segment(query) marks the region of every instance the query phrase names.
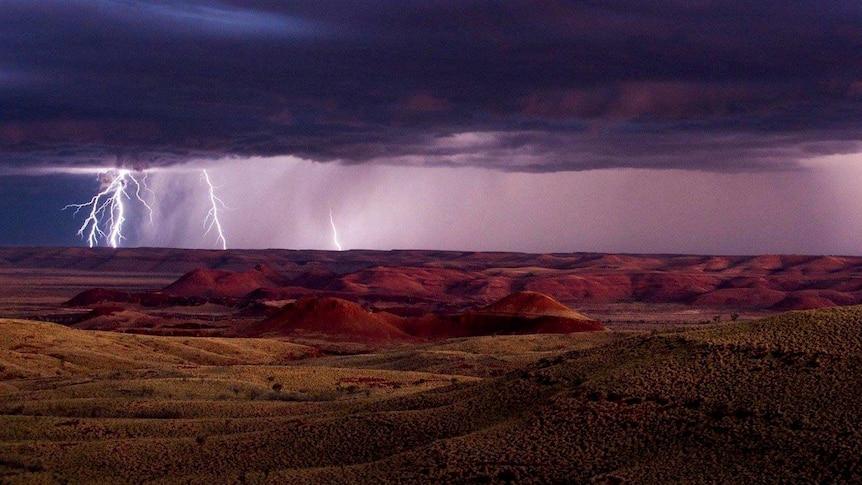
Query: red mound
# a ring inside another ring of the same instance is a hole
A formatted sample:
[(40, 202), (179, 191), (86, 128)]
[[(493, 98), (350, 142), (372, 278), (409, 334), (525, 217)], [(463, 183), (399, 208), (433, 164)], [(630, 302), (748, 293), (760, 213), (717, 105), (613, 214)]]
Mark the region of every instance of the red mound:
[(73, 328), (85, 330), (119, 331), (125, 329), (131, 329), (152, 328), (158, 326), (163, 323), (163, 319), (138, 312), (115, 307), (100, 307), (95, 309), (82, 320), (72, 325)]
[(479, 276), (474, 279), (466, 280), (453, 279), (447, 288), (447, 293), (459, 297), (471, 297), (485, 299), (498, 299), (512, 292), (512, 281), (508, 278), (497, 276)]
[[(163, 291), (121, 292), (111, 283), (104, 283), (109, 289), (88, 290), (69, 300), (68, 306), (91, 308), (109, 303), (134, 311), (155, 308), (187, 307), (212, 303), (238, 310), (225, 320), (227, 326), (241, 327), (246, 322), (271, 316), (284, 302), (310, 296), (362, 300), (372, 309), (401, 316), (390, 318), (380, 312), (371, 316), (411, 337), (440, 338), (498, 333), (561, 332), (595, 329), (587, 318), (574, 318), (558, 303), (530, 293), (510, 295), (515, 289), (539, 292), (564, 303), (616, 315), (655, 309), (674, 312), (677, 305), (720, 311), (772, 312), (862, 303), (862, 257), (776, 256), (608, 255), (589, 253), (535, 255), (520, 253), (485, 253), (413, 251), (376, 252), (372, 251), (323, 252), (317, 251), (185, 251), (161, 249), (96, 250), (49, 250), (0, 248), (0, 258), (17, 267), (104, 270), (133, 273), (156, 271), (160, 282), (166, 273), (178, 275), (192, 267), (208, 267), (187, 273)], [(186, 308), (158, 313), (168, 319), (180, 319), (194, 312)], [(500, 298), (499, 302), (479, 310), (473, 310)], [(84, 290), (82, 285), (72, 282), (69, 287)], [(68, 317), (59, 315), (55, 318), (65, 322)], [(359, 335), (358, 340), (377, 338)]]
[(274, 283), (280, 286), (286, 286), (290, 281), (288, 277), (266, 263), (260, 263), (254, 267), (254, 271), (261, 275), (269, 282)]
[(833, 301), (825, 297), (818, 292), (810, 291), (800, 291), (791, 293), (783, 300), (772, 306), (773, 309), (785, 311), (786, 310), (802, 310), (831, 307), (837, 304)]
[[(268, 267), (259, 266), (254, 269), (244, 272), (237, 272), (208, 269), (196, 269), (186, 274), (163, 290), (168, 294), (180, 296), (193, 296), (207, 298), (241, 298), (259, 288), (277, 286), (280, 281), (272, 281), (272, 272)], [(280, 279), (276, 275), (273, 279)]]
[(290, 300), (305, 296), (313, 295), (315, 292), (306, 288), (291, 286), (277, 288), (265, 287), (258, 288), (244, 296), (246, 300), (253, 301)]
[(508, 334), (569, 333), (605, 330), (601, 324), (574, 311), (550, 297), (540, 293), (526, 291), (509, 295), (489, 305), (478, 311), (452, 317), (438, 317), (431, 315), (416, 319), (406, 319), (396, 323), (408, 333), (417, 336), (427, 338), (445, 338)]
[(606, 254), (598, 256), (598, 258), (590, 262), (590, 266), (608, 270), (616, 270), (637, 271), (650, 270), (661, 266), (663, 262), (659, 259), (646, 256), (640, 256), (617, 254)]
[(465, 314), (461, 319), (462, 325), (472, 330), (474, 335), (505, 334), (568, 333), (605, 330), (600, 323), (572, 310), (549, 296), (535, 292), (525, 291), (511, 294), (474, 313)]
[(757, 273), (769, 272), (783, 269), (786, 263), (782, 261), (783, 257), (779, 255), (763, 255), (761, 256), (754, 257), (742, 264), (742, 267), (746, 268), (748, 272)]
[(731, 266), (731, 262), (728, 258), (722, 257), (710, 257), (705, 260), (702, 265), (702, 270), (706, 272), (717, 272), (727, 270)]
[(588, 318), (574, 311), (551, 297), (541, 293), (529, 291), (524, 291), (511, 294), (485, 307), (477, 313), (484, 315), (515, 317), (526, 317), (530, 318), (548, 316), (567, 318), (579, 320), (589, 320)]
[(66, 302), (66, 305), (76, 307), (87, 307), (107, 302), (120, 303), (128, 303), (136, 301), (134, 295), (128, 292), (101, 288), (95, 288), (93, 289), (84, 291)]
[(409, 339), (408, 335), (389, 323), (387, 318), (371, 313), (354, 303), (331, 297), (321, 298), (302, 298), (285, 306), (275, 314), (262, 322), (251, 325), (241, 334), (251, 336), (324, 336), (350, 341), (358, 341), (370, 343), (403, 340)]
[(92, 307), (105, 303), (122, 303), (139, 304), (146, 307), (194, 306), (203, 305), (207, 299), (191, 296), (176, 296), (157, 291), (141, 293), (132, 293), (115, 290), (97, 288), (82, 292), (66, 302), (66, 306), (79, 307)]
[(702, 295), (693, 301), (694, 306), (715, 307), (728, 307), (744, 309), (755, 309), (768, 308), (785, 299), (787, 294), (782, 291), (773, 290), (762, 286), (757, 287), (727, 288), (721, 289)]
[(658, 272), (651, 272), (637, 276), (632, 295), (638, 300), (652, 302), (686, 302), (698, 296), (716, 289), (721, 280), (719, 277), (710, 275), (685, 274)]
[(632, 285), (631, 276), (621, 274), (619, 275), (604, 275), (588, 277), (576, 275), (570, 275), (552, 276), (532, 281), (525, 286), (527, 290), (554, 295), (557, 298), (570, 301), (608, 302), (629, 299), (632, 293)]
[(337, 274), (332, 271), (331, 270), (321, 266), (312, 266), (311, 268), (289, 282), (289, 286), (294, 286), (312, 289), (323, 289), (331, 285), (333, 281), (337, 279)]
[(380, 266), (362, 270), (340, 278), (337, 286), (332, 286), (333, 289), (357, 292), (364, 290), (372, 292), (401, 295), (444, 295), (450, 283), (466, 277), (465, 272), (450, 269), (421, 267), (401, 268), (384, 267)]

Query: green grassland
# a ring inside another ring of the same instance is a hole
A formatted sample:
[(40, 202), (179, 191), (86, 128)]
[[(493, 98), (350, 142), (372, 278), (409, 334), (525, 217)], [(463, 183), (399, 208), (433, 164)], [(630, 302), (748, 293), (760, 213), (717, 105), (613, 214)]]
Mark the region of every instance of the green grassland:
[(11, 483), (440, 483), (554, 483), (812, 483), (859, 482), (862, 478), (862, 405), (862, 306), (784, 314), (766, 319), (648, 333), (607, 332), (566, 335), (485, 337), (403, 347), (365, 355), (319, 356), (313, 348), (276, 340), (156, 337), (72, 330), (58, 325), (0, 320), (0, 481)]

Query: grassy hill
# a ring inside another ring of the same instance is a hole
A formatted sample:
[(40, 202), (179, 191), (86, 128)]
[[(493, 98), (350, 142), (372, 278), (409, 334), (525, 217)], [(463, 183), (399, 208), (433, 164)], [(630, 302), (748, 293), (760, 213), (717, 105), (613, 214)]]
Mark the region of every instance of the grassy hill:
[[(235, 481), (254, 483), (556, 482), (637, 483), (857, 482), (862, 480), (862, 426), (858, 402), (862, 386), (862, 306), (783, 314), (773, 318), (656, 333), (483, 337), (420, 346), (414, 355), (402, 348), (367, 356), (312, 357), (301, 346), (262, 340), (179, 339), (79, 332), (48, 324), (2, 322), (0, 337), (4, 357), (30, 334), (29, 347), (17, 347), (0, 384), (0, 478), (11, 483), (29, 481), (201, 483)], [(123, 345), (149, 356), (150, 362), (131, 357)], [(284, 355), (307, 358), (284, 361)]]
[(316, 349), (291, 343), (259, 339), (191, 338), (168, 338), (95, 331), (81, 331), (49, 323), (0, 319), (0, 379), (65, 377), (77, 375), (91, 376), (95, 372), (158, 369), (195, 365), (274, 364), (293, 360), (316, 354)]

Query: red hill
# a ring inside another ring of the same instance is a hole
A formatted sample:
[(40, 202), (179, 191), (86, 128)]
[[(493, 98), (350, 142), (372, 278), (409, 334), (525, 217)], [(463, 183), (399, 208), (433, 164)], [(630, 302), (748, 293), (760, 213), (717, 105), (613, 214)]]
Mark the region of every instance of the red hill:
[(367, 311), (358, 305), (338, 298), (328, 297), (319, 298), (305, 297), (285, 306), (270, 318), (250, 326), (240, 333), (249, 336), (323, 336), (340, 340), (365, 342), (370, 343), (405, 340), (410, 338), (407, 334), (387, 322), (386, 318)]
[(139, 293), (132, 293), (117, 290), (98, 288), (82, 292), (66, 302), (65, 305), (73, 307), (93, 307), (106, 303), (125, 304), (138, 304), (147, 307), (193, 306), (202, 305), (207, 301), (203, 298), (169, 295), (160, 291), (154, 291)]
[(272, 281), (278, 278), (270, 268), (259, 266), (251, 270), (243, 272), (236, 272), (221, 270), (198, 268), (186, 274), (164, 289), (166, 293), (179, 296), (192, 296), (206, 298), (241, 298), (259, 288), (278, 286), (283, 281)]
[(573, 301), (602, 302), (618, 301), (631, 299), (633, 290), (632, 275), (622, 274), (590, 275), (586, 276), (571, 274), (556, 274), (535, 279), (524, 284), (525, 289), (541, 293), (553, 295), (557, 298)]
[(510, 334), (567, 333), (605, 330), (601, 324), (573, 310), (552, 298), (541, 293), (525, 291), (511, 294), (474, 313), (468, 313), (461, 317), (461, 326), (470, 329), (471, 335)]
[(549, 296), (535, 292), (518, 292), (507, 296), (477, 311), (450, 317), (436, 317), (432, 315), (417, 319), (406, 319), (397, 323), (409, 334), (426, 338), (445, 338), (508, 334), (569, 333), (606, 330), (600, 323), (574, 311)]
[(511, 294), (483, 308), (477, 313), (485, 315), (532, 318), (546, 316), (560, 317), (581, 320), (590, 320), (586, 317), (578, 313), (547, 295), (541, 293), (529, 291), (524, 291)]
[(80, 293), (65, 303), (66, 305), (74, 307), (91, 306), (106, 302), (119, 303), (130, 303), (135, 301), (134, 295), (129, 292), (102, 288), (95, 288)]

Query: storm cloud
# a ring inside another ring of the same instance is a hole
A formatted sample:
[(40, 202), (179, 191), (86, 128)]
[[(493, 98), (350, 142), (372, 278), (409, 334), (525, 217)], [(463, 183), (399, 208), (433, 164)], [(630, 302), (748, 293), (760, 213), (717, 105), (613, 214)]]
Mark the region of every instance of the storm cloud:
[(665, 1), (600, 0), (583, 2), (434, 0), (378, 2), (338, 0), (294, 1), (69, 0), (43, 1), (5, 0), (0, 7), (0, 162), (7, 170), (113, 164), (135, 168), (174, 164), (194, 160), (289, 155), (316, 161), (431, 166), (466, 166), (525, 172), (571, 171), (619, 167), (684, 169), (728, 172), (794, 169), (808, 157), (859, 152), (862, 126), (862, 5), (844, 0), (806, 1), (757, 0)]

